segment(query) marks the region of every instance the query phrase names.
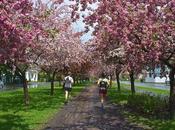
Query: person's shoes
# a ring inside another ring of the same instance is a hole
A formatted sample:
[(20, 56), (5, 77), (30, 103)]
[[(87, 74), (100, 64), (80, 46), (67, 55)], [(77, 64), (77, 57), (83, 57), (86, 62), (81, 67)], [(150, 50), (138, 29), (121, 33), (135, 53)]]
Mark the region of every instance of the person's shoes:
[(104, 112), (104, 106), (102, 102), (101, 107), (101, 111)]
[(64, 104), (67, 105), (68, 101), (65, 101)]

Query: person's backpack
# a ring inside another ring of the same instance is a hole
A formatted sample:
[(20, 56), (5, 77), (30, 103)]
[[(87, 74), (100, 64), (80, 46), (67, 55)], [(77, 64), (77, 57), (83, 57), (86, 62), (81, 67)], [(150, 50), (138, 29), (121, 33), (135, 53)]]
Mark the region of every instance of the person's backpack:
[(103, 81), (100, 81), (99, 85), (100, 89), (107, 89), (108, 85), (107, 82), (102, 80)]
[(67, 88), (71, 88), (71, 81), (68, 76), (65, 80), (64, 87)]

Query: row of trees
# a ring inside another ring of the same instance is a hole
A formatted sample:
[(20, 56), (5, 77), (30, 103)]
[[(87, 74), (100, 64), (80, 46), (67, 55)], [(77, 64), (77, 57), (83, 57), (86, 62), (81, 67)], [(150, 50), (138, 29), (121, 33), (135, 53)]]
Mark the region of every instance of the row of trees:
[[(103, 61), (107, 63), (115, 66), (116, 75), (118, 83), (118, 89), (120, 90), (119, 80), (119, 76), (120, 72), (124, 71), (128, 71), (130, 76), (131, 82), (131, 89), (133, 94), (135, 93), (134, 82), (134, 75), (136, 75), (145, 69), (149, 68), (153, 68), (159, 65), (164, 70), (165, 66), (168, 66), (170, 72), (169, 76), (170, 80), (170, 93), (169, 104), (170, 116), (175, 119), (175, 53), (175, 4), (174, 0), (113, 0), (83, 0), (81, 1), (76, 1), (76, 5), (75, 4), (73, 16), (74, 20), (78, 19), (77, 15), (81, 15), (78, 7), (81, 7), (81, 11), (89, 10), (89, 14), (84, 21), (87, 26), (87, 30), (91, 26), (95, 29), (93, 33), (96, 38), (96, 42), (94, 42), (92, 46), (95, 47)], [(91, 6), (88, 6), (95, 3), (99, 6), (95, 9), (91, 8)], [(83, 6), (76, 6), (79, 4)]]
[(47, 73), (51, 78), (51, 95), (55, 94), (54, 93), (54, 84), (55, 76), (64, 74), (68, 71), (72, 71), (75, 75), (81, 73), (85, 73), (85, 70), (81, 66), (88, 68), (89, 64), (90, 55), (86, 52), (86, 47), (80, 41), (80, 37), (83, 33), (76, 33), (72, 31), (71, 25), (71, 21), (70, 17), (71, 12), (69, 7), (65, 5), (61, 5), (57, 2), (49, 1), (49, 3), (44, 3), (40, 0), (38, 0), (34, 6), (29, 0), (18, 0), (14, 1), (8, 0), (4, 0), (0, 2), (0, 61), (2, 65), (4, 65), (14, 73), (20, 77), (23, 83), (24, 97), (25, 104), (28, 105), (29, 103), (29, 96), (26, 78), (24, 73), (31, 67), (38, 67)]
[[(49, 3), (45, 4), (38, 0), (35, 6), (28, 0), (18, 0), (14, 1), (8, 0), (2, 0), (0, 4), (0, 58), (1, 64), (5, 65), (21, 78), (23, 82), (25, 105), (29, 104), (29, 98), (27, 84), (25, 76), (26, 70), (32, 65), (38, 66), (51, 77), (51, 94), (54, 94), (54, 80), (56, 74), (64, 74), (66, 70), (72, 71), (74, 74), (87, 73), (91, 67), (90, 74), (97, 74), (104, 70), (111, 74), (115, 70), (118, 84), (118, 90), (120, 90), (119, 74), (124, 71), (128, 71), (130, 76), (132, 94), (135, 94), (134, 77), (144, 69), (153, 68), (158, 65), (164, 68), (166, 64), (170, 70), (169, 78), (170, 76), (170, 114), (173, 119), (175, 116), (175, 81), (174, 77), (175, 73), (175, 21), (175, 2), (172, 0), (110, 0), (87, 0), (75, 1), (76, 5), (72, 6), (72, 10), (68, 7), (62, 4), (62, 0), (49, 1)], [(71, 22), (79, 18), (79, 12), (89, 10), (89, 15), (85, 17), (84, 21), (88, 27), (92, 26), (94, 29), (94, 33), (95, 39), (86, 44), (81, 44), (80, 39), (81, 33), (74, 33), (70, 26)], [(97, 2), (98, 7), (95, 9), (91, 8), (89, 5)]]

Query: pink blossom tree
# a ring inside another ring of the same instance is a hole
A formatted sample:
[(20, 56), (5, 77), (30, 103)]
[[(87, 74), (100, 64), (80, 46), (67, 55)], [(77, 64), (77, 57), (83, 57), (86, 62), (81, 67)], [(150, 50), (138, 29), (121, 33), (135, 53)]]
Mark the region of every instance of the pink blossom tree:
[(51, 76), (51, 95), (55, 94), (54, 93), (54, 81), (56, 74), (60, 73), (60, 74), (65, 72), (66, 71), (73, 71), (73, 69), (77, 69), (81, 64), (84, 60), (83, 56), (85, 53), (85, 51), (81, 43), (80, 39), (81, 33), (74, 33), (71, 27), (71, 22), (69, 8), (65, 5), (61, 6), (54, 3), (50, 6), (41, 2), (42, 1), (38, 1), (38, 8), (36, 9), (36, 13), (38, 17), (39, 17), (44, 29), (49, 34), (45, 37), (40, 37), (38, 38), (38, 42), (40, 43), (37, 50), (33, 50), (35, 54), (34, 57), (38, 57), (38, 59), (35, 63), (40, 66), (40, 68), (46, 72), (47, 72), (47, 74)]
[[(120, 83), (119, 76), (122, 71), (126, 65), (126, 58), (125, 51), (123, 46), (114, 36), (107, 32), (105, 32), (105, 30), (102, 26), (101, 28), (96, 34), (98, 44), (96, 46), (96, 50), (98, 50), (101, 54), (103, 58), (102, 59), (105, 64), (109, 66), (111, 66), (111, 70), (115, 71), (116, 79), (117, 81), (118, 91), (120, 91)], [(112, 78), (112, 75), (111, 76)]]
[(37, 20), (34, 16), (32, 10), (32, 3), (27, 0), (18, 0), (14, 1), (6, 0), (2, 0), (4, 1), (0, 1), (0, 51), (0, 59), (1, 63), (6, 65), (20, 77), (23, 83), (24, 95), (24, 100), (26, 105), (30, 104), (29, 103), (29, 98), (27, 84), (25, 76), (25, 73), (30, 64), (29, 55), (30, 50), (35, 47), (35, 37), (39, 34), (41, 29), (39, 24), (38, 24)]
[[(143, 1), (135, 0), (129, 1), (131, 0), (111, 0), (109, 1), (103, 0), (99, 2), (98, 7), (90, 16), (86, 18), (86, 23), (95, 27), (95, 35), (102, 26), (107, 30), (107, 32), (113, 35), (124, 45), (127, 56), (128, 68), (131, 71), (130, 76), (133, 77), (133, 73), (135, 73), (135, 70), (140, 70), (147, 65), (163, 64), (168, 66), (170, 70), (170, 113), (171, 117), (175, 117), (175, 81), (174, 77), (175, 73), (174, 51), (174, 47), (175, 49), (174, 42), (174, 24), (175, 18), (174, 16), (175, 4), (174, 0), (147, 0)], [(88, 5), (97, 1), (88, 0), (79, 1), (82, 6), (83, 10), (87, 9)], [(75, 10), (73, 18), (76, 19), (76, 14), (77, 8), (74, 8)]]

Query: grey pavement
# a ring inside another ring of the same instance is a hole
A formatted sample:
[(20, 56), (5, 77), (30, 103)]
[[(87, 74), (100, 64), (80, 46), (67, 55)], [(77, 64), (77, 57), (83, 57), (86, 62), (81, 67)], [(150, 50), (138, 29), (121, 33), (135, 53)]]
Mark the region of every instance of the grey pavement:
[(99, 101), (98, 88), (95, 86), (91, 87), (87, 87), (85, 91), (80, 94), (77, 98), (70, 102), (60, 111), (50, 120), (42, 130), (142, 130), (144, 129), (140, 126), (135, 125), (137, 124), (131, 124), (122, 116), (121, 112), (123, 109), (116, 105), (106, 102), (104, 106), (104, 110), (102, 111), (100, 102)]

